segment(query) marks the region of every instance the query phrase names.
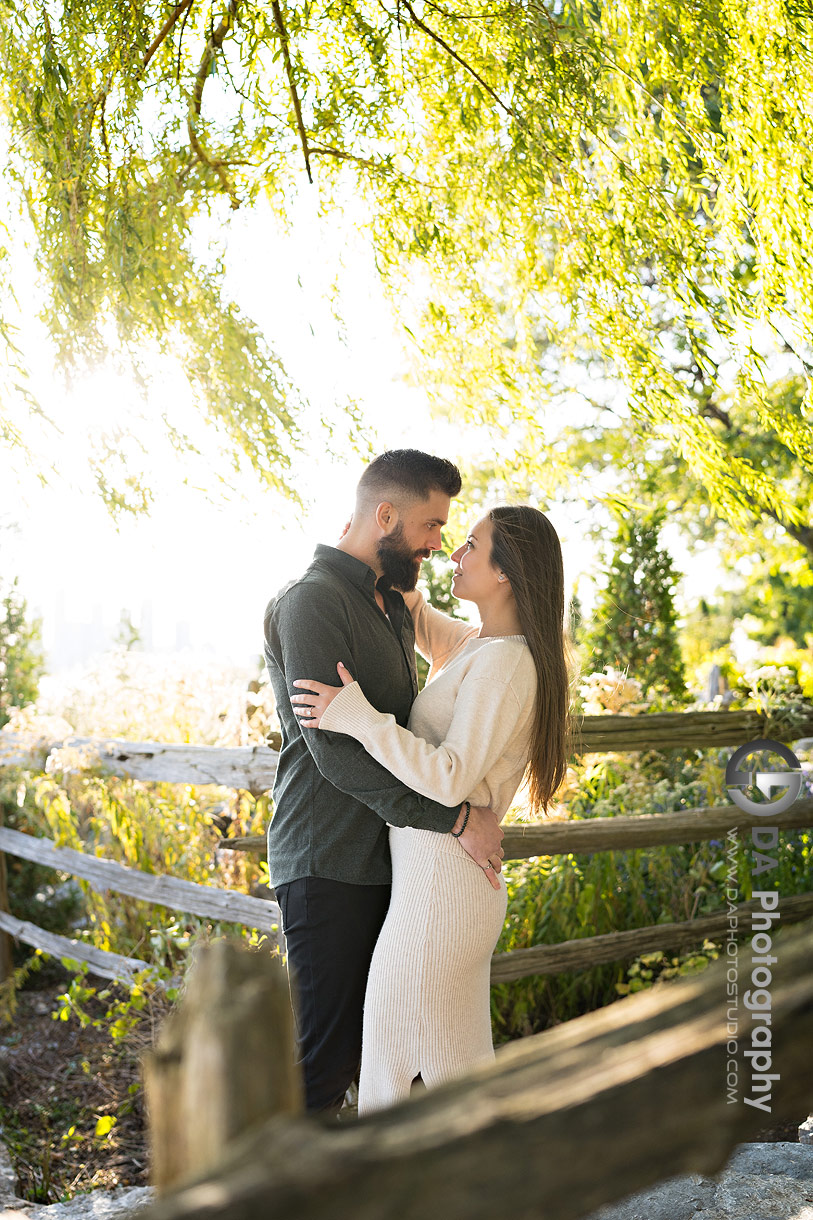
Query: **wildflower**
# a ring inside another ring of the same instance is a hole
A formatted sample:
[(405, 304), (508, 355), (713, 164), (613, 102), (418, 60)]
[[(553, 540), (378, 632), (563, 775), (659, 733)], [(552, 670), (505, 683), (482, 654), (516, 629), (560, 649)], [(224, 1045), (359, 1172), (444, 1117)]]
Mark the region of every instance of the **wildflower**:
[(599, 715), (607, 712), (616, 713), (623, 711), (627, 714), (635, 714), (648, 706), (647, 701), (641, 701), (642, 688), (640, 683), (611, 666), (606, 666), (604, 672), (595, 672), (589, 675), (579, 688), (584, 701), (584, 710), (586, 715)]

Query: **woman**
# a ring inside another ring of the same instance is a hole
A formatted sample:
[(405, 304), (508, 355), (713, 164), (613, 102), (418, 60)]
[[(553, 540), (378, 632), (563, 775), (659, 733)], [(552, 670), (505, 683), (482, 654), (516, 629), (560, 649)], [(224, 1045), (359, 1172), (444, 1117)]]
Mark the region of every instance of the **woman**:
[[(414, 790), (453, 806), (468, 800), (504, 815), (526, 772), (532, 810), (546, 810), (566, 771), (569, 694), (564, 632), (564, 588), (561, 549), (555, 530), (542, 512), (528, 506), (502, 506), (487, 512), (452, 556), (454, 595), (477, 604), (481, 628), (447, 617), (430, 606), (418, 591), (404, 597), (414, 618), (417, 649), (431, 661), (429, 680), (413, 704), (407, 730), (370, 705), (341, 662), (337, 666), (343, 685), (336, 688), (302, 678), (293, 684), (308, 692), (291, 697), (302, 726), (342, 732), (357, 738), (371, 755)], [(490, 1019), (490, 961), (506, 915), (505, 880), (489, 866), (482, 871), (451, 834), (391, 826), (392, 897), (374, 953), (365, 998), (359, 1114), (405, 1099), (417, 1074), (431, 1087), (493, 1058)]]

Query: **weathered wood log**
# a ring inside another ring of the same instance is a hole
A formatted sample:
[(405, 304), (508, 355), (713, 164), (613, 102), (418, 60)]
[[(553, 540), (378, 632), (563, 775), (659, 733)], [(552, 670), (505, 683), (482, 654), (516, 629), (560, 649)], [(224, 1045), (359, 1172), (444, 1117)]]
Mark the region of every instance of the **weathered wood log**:
[(584, 716), (576, 734), (576, 753), (680, 748), (684, 747), (710, 749), (725, 746), (737, 746), (762, 738), (771, 738), (786, 742), (800, 739), (813, 731), (813, 707), (806, 718), (795, 720), (790, 730), (780, 708), (771, 718), (756, 710), (697, 711), (670, 713), (644, 713), (632, 716), (620, 714), (614, 715)]
[(15, 938), (56, 957), (88, 963), (93, 973), (130, 985), (136, 973), (149, 968), (149, 963), (96, 948), (81, 941), (51, 933), (27, 921), (20, 920), (8, 913), (0, 911), (0, 927)]
[[(33, 770), (45, 770), (49, 754), (54, 750), (71, 747), (90, 757), (103, 772), (149, 781), (215, 784), (245, 789), (257, 795), (273, 787), (281, 741), (279, 734), (270, 735), (270, 745), (241, 748), (227, 748), (161, 743), (79, 738), (48, 742), (17, 734), (0, 732), (0, 766), (18, 766)], [(787, 728), (781, 707), (772, 720), (756, 710), (603, 715), (582, 717), (575, 731), (575, 753), (722, 747), (770, 736), (788, 742), (813, 733), (813, 708), (806, 719), (796, 722), (792, 731)]]
[[(734, 805), (683, 810), (662, 814), (646, 814), (577, 820), (564, 818), (505, 825), (503, 844), (505, 859), (526, 859), (534, 856), (614, 850), (627, 850), (673, 844), (690, 843), (725, 837), (729, 829), (737, 828), (740, 837), (749, 835), (752, 827), (765, 824), (765, 819), (746, 813)], [(799, 799), (784, 813), (771, 816), (770, 824), (781, 829), (813, 827), (813, 798)], [(217, 847), (263, 854), (267, 847), (265, 836), (253, 835), (220, 840)]]
[[(541, 945), (493, 955), (491, 970), (491, 983), (496, 984), (536, 975), (576, 972), (654, 951), (680, 948), (725, 936), (729, 927), (728, 910), (683, 922), (658, 924), (561, 942), (551, 945)], [(778, 905), (781, 923), (790, 924), (802, 921), (813, 915), (813, 892), (780, 899)], [(759, 908), (759, 902), (751, 900), (734, 908), (741, 928), (748, 927), (748, 915)]]
[[(0, 733), (0, 766), (17, 766), (32, 770), (45, 771), (49, 755), (55, 750), (74, 749), (87, 761), (105, 773), (147, 781), (208, 785), (213, 784), (248, 790), (257, 795), (272, 788), (278, 761), (278, 751), (268, 746), (230, 748), (73, 737), (65, 740), (48, 742), (8, 733)], [(282, 744), (278, 733), (275, 744)]]
[(274, 1114), (299, 1115), (303, 1109), (301, 1082), (295, 1065), (291, 1008), (286, 974), (277, 957), (222, 939), (198, 950), (180, 1006), (166, 1019), (154, 1051), (144, 1057), (143, 1065), (149, 1122), (152, 1181), (160, 1193), (202, 1171), (213, 1172), (229, 1143)]
[[(585, 853), (608, 850), (622, 850), (724, 839), (729, 829), (736, 829), (740, 837), (750, 836), (751, 827), (765, 825), (766, 819), (745, 812), (735, 805), (681, 810), (663, 814), (646, 814), (577, 820), (566, 820), (506, 825), (503, 843), (506, 860), (564, 853)], [(770, 816), (770, 825), (783, 829), (813, 827), (813, 798), (798, 800), (784, 813)]]
[(191, 882), (166, 875), (145, 873), (114, 861), (110, 861), (69, 848), (58, 848), (52, 841), (5, 828), (0, 828), (0, 850), (67, 872), (88, 881), (97, 891), (111, 890), (187, 913), (192, 913), (220, 921), (238, 923), (266, 932), (272, 942), (277, 943), (281, 916), (278, 904), (237, 892)]
[[(354, 1124), (332, 1128), (313, 1120), (275, 1118), (228, 1148), (220, 1170), (168, 1195), (141, 1214), (144, 1220), (265, 1220), (272, 1214), (296, 1220), (423, 1220), (429, 1214), (453, 1220), (577, 1220), (598, 1207), (679, 1172), (719, 1172), (735, 1145), (767, 1124), (766, 1113), (745, 1102), (758, 1099), (740, 1046), (737, 1098), (728, 1105), (726, 964), (718, 961), (697, 977), (667, 983), (499, 1050), (495, 1064)], [(813, 1092), (813, 970), (813, 927), (782, 931), (774, 940), (775, 965), (771, 987), (773, 1052), (770, 1121), (775, 1122), (803, 1113)], [(743, 1015), (740, 1038), (750, 1044), (750, 1030)]]

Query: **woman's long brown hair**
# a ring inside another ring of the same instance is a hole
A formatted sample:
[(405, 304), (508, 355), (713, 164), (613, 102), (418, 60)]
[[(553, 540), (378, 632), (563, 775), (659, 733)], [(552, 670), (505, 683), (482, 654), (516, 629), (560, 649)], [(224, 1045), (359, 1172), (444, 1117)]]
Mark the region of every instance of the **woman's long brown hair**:
[(570, 659), (573, 654), (565, 621), (563, 560), (558, 535), (546, 516), (533, 506), (497, 506), (488, 513), (492, 524), (492, 562), (510, 581), (522, 630), (534, 661), (537, 677), (537, 692), (531, 737), (530, 756), (526, 777), (532, 813), (546, 812), (565, 775), (572, 742), (572, 725), (570, 711)]

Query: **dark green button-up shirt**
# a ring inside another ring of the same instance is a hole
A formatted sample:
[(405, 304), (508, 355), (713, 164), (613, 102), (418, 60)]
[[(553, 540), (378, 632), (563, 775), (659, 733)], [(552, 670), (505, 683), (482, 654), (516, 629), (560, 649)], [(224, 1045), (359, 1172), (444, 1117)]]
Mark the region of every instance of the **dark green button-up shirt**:
[(405, 727), (417, 689), (413, 623), (400, 593), (381, 588), (387, 610), (386, 616), (375, 601), (376, 574), (367, 564), (333, 547), (317, 545), (313, 561), (302, 577), (286, 585), (268, 604), (265, 616), (265, 654), (282, 731), (282, 748), (273, 792), (275, 811), (268, 830), (268, 861), (272, 886), (310, 875), (358, 884), (386, 884), (391, 878), (387, 823), (449, 833), (460, 812), (415, 793), (375, 761), (355, 739), (343, 734), (301, 727), (290, 702), (293, 680), (308, 678), (332, 685), (340, 685), (336, 664), (342, 660), (376, 710), (392, 714)]

